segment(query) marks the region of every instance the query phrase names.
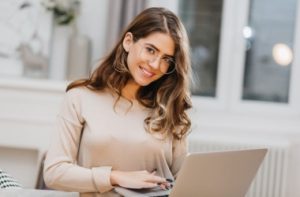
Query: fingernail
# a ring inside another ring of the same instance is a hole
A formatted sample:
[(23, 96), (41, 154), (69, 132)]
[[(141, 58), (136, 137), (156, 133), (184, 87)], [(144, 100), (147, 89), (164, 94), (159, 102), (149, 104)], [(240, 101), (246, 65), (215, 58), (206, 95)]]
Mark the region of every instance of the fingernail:
[(167, 178), (166, 180), (171, 183), (172, 182), (174, 181), (171, 179), (169, 179)]

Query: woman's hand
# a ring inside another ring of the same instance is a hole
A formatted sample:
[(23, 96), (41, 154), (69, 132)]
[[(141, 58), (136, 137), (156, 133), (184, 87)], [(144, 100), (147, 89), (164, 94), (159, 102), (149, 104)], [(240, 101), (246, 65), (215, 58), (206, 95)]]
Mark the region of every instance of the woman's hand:
[(155, 175), (155, 172), (150, 173), (147, 171), (113, 171), (112, 170), (110, 180), (111, 178), (111, 184), (113, 185), (117, 185), (122, 187), (135, 189), (146, 188), (150, 188), (158, 186), (160, 184), (164, 184), (167, 182), (166, 179)]

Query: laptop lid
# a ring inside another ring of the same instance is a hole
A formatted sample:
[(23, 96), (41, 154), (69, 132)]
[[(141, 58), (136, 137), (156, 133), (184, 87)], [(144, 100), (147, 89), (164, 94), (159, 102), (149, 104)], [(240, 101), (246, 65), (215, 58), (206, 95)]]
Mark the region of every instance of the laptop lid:
[(184, 162), (176, 180), (175, 185), (171, 191), (170, 197), (195, 196), (216, 197), (244, 197), (246, 194), (252, 181), (256, 174), (258, 169), (264, 158), (267, 151), (267, 149), (251, 149), (249, 150), (228, 151), (222, 152), (198, 153), (193, 153), (188, 155)]

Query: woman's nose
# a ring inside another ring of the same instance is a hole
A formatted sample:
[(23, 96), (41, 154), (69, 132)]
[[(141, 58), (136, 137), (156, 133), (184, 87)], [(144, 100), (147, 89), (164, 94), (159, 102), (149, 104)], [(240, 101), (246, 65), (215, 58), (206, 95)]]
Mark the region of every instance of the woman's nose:
[(152, 68), (156, 70), (160, 68), (160, 58), (158, 57), (156, 58), (150, 62), (149, 63)]

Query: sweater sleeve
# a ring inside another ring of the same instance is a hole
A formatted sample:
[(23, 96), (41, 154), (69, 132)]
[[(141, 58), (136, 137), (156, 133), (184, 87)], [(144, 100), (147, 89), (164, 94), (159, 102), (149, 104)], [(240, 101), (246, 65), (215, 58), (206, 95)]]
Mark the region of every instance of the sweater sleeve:
[(171, 169), (173, 175), (176, 180), (178, 173), (184, 160), (187, 155), (188, 151), (187, 150), (187, 137), (185, 137), (180, 140), (177, 139), (173, 139), (173, 154)]
[(47, 186), (54, 189), (78, 192), (98, 192), (102, 193), (110, 190), (113, 188), (110, 182), (111, 167), (107, 166), (95, 167), (90, 169), (77, 165), (77, 156), (80, 143), (81, 133), (84, 127), (84, 120), (82, 113), (80, 98), (80, 90), (76, 89), (72, 89), (67, 92), (64, 100), (62, 108), (57, 118), (57, 127), (58, 133), (50, 148), (47, 153), (44, 166), (44, 179)]

